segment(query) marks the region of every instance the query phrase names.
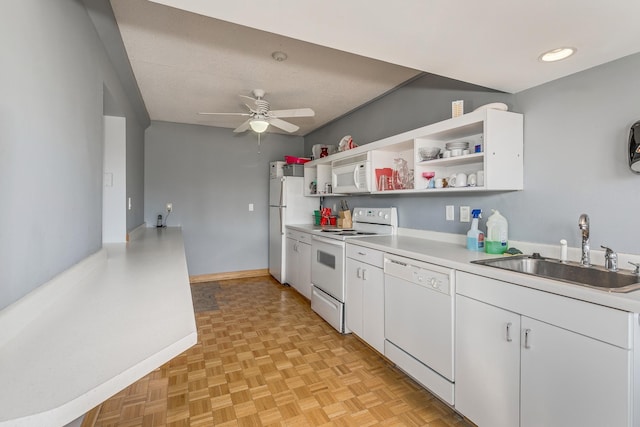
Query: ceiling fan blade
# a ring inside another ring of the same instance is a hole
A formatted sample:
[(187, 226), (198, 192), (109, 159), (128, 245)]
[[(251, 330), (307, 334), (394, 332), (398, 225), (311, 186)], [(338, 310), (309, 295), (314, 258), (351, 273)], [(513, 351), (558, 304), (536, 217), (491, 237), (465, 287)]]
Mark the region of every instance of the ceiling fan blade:
[(254, 102), (256, 101), (256, 98), (255, 98), (249, 96), (243, 95), (239, 95), (240, 97), (248, 99)]
[(293, 117), (313, 117), (316, 113), (310, 108), (297, 108), (299, 109), (276, 110), (272, 110), (267, 114), (271, 117), (282, 117), (286, 118)]
[(278, 118), (272, 117), (270, 117), (268, 121), (272, 125), (284, 130), (288, 132), (293, 132), (298, 131), (299, 127), (291, 123), (285, 121)]
[(251, 120), (252, 119), (249, 119), (247, 120), (235, 129), (234, 130), (233, 132), (238, 133), (246, 131), (248, 128), (249, 130), (249, 124)]
[(248, 113), (220, 113), (202, 112), (197, 113), (200, 115), (230, 115), (245, 116), (249, 116), (252, 114)]

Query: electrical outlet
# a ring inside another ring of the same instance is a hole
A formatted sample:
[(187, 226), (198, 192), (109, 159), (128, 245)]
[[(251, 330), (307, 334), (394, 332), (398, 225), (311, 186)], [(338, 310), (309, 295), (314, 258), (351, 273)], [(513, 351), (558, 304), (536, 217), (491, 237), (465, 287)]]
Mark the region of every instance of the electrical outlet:
[(454, 221), (454, 214), (455, 216), (454, 206), (452, 205), (447, 205), (446, 208), (446, 220), (449, 221)]
[(172, 203), (170, 202), (166, 204), (166, 208), (167, 212), (172, 212)]
[(470, 222), (470, 207), (468, 206), (460, 206), (460, 222)]

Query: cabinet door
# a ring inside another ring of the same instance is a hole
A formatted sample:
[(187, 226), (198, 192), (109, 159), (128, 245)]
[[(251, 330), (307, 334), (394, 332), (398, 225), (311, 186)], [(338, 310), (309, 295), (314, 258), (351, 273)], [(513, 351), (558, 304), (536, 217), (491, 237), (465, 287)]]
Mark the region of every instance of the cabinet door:
[[(457, 294), (456, 299), (455, 373), (455, 408), (479, 426), (502, 427), (513, 427), (519, 425), (519, 408), (520, 348), (519, 344), (520, 316), (516, 314)], [(539, 427), (546, 424), (538, 424)]]
[(305, 297), (310, 300), (311, 298), (311, 255), (312, 257), (311, 245), (303, 242), (298, 242), (297, 246), (298, 250), (298, 279), (299, 287), (298, 291)]
[(522, 320), (521, 377), (521, 427), (588, 426), (631, 426), (630, 418), (631, 406), (631, 356), (630, 351), (523, 316)]
[(297, 254), (295, 249), (297, 242), (295, 239), (290, 238), (286, 238), (286, 246), (285, 253), (286, 259), (285, 266), (285, 272), (284, 277), (286, 282), (295, 288), (297, 271)]
[(370, 265), (365, 265), (362, 270), (363, 296), (363, 318), (362, 322), (363, 326), (363, 337), (365, 341), (379, 352), (384, 355), (384, 273), (382, 268), (374, 267)]
[(362, 271), (367, 265), (347, 257), (346, 264), (346, 284), (345, 307), (346, 324), (347, 328), (360, 337), (364, 339), (363, 328), (363, 288)]

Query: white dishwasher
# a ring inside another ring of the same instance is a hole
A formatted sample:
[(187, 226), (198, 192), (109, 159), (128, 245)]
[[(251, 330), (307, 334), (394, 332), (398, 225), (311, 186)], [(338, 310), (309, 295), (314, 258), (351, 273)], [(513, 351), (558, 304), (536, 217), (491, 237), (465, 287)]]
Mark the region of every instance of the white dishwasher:
[(454, 405), (454, 316), (455, 274), (453, 269), (385, 253), (384, 268), (385, 333), (385, 355), (400, 368), (449, 404)]

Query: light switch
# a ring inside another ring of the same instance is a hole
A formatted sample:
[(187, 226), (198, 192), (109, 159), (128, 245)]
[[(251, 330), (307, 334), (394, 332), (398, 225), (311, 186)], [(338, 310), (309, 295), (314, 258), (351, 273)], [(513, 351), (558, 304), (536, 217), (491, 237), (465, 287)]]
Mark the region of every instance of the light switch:
[(254, 205), (253, 203), (249, 203), (248, 208), (250, 212), (253, 212), (254, 210)]
[(128, 197), (128, 210), (131, 210), (132, 208), (132, 198), (130, 197)]
[(468, 206), (460, 206), (460, 222), (470, 222), (470, 207)]
[(454, 214), (455, 216), (454, 209), (454, 205), (447, 205), (446, 208), (446, 220), (449, 221), (454, 221)]

